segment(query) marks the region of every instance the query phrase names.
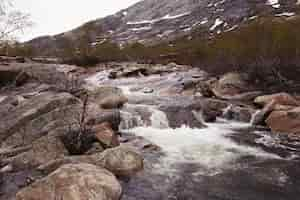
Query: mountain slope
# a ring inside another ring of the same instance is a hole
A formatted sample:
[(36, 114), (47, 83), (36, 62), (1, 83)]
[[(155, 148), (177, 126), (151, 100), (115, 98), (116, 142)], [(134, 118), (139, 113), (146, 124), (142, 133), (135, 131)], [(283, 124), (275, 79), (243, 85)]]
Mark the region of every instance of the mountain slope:
[(88, 40), (84, 41), (95, 45), (108, 40), (116, 42), (120, 45), (128, 43), (137, 42), (147, 44), (156, 44), (163, 41), (173, 40), (175, 38), (183, 36), (188, 36), (195, 30), (200, 30), (204, 37), (210, 37), (220, 33), (233, 30), (253, 19), (263, 15), (270, 15), (280, 17), (291, 17), (295, 14), (299, 0), (145, 0), (136, 4), (113, 15), (93, 21), (71, 31), (54, 36), (49, 36), (38, 38), (28, 42), (33, 48), (37, 52), (42, 55), (47, 55), (59, 54), (60, 50), (68, 43), (72, 43), (76, 44), (82, 38), (87, 36)]

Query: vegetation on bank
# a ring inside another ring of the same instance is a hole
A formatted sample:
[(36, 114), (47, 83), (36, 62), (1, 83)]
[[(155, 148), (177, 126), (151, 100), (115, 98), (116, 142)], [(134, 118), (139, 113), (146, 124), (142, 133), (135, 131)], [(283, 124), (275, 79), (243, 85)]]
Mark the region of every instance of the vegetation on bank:
[[(300, 19), (296, 17), (290, 19), (286, 19), (278, 17), (264, 17), (252, 21), (234, 31), (222, 33), (211, 39), (201, 37), (201, 34), (195, 31), (192, 38), (180, 38), (174, 41), (162, 43), (154, 46), (147, 46), (137, 43), (120, 46), (104, 38), (100, 38), (98, 43), (92, 43), (89, 38), (90, 34), (88, 25), (80, 40), (75, 42), (62, 38), (60, 42), (60, 47), (55, 56), (61, 57), (66, 63), (75, 64), (83, 66), (90, 66), (100, 62), (117, 61), (134, 61), (152, 63), (162, 63), (175, 62), (181, 64), (188, 64), (199, 67), (211, 72), (222, 73), (234, 70), (238, 70), (251, 73), (255, 79), (262, 79), (266, 78), (266, 74), (276, 76), (280, 79), (300, 79)], [(10, 54), (17, 55), (33, 56), (34, 51), (27, 46), (17, 45), (9, 49)], [(5, 49), (1, 48), (0, 53), (9, 50)]]

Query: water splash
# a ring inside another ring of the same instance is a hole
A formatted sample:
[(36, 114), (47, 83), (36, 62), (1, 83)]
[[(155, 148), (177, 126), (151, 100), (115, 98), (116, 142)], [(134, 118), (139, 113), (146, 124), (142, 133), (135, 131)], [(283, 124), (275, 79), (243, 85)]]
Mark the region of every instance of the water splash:
[(261, 114), (261, 110), (258, 110), (252, 115), (250, 123), (252, 125), (256, 125), (257, 121), (257, 117)]
[(215, 124), (205, 124), (209, 127), (202, 129), (194, 129), (184, 126), (177, 129), (159, 129), (152, 127), (138, 127), (127, 131), (130, 133), (134, 133), (135, 135), (142, 136), (161, 147), (166, 155), (162, 160), (162, 164), (164, 168), (170, 170), (174, 164), (183, 163), (197, 164), (206, 169), (211, 170), (215, 173), (220, 170), (225, 169), (228, 167), (232, 167), (231, 164), (236, 160), (245, 156), (259, 157), (263, 159), (280, 159), (282, 158), (274, 154), (268, 153), (258, 148), (251, 147), (240, 145), (226, 137), (230, 134), (234, 134), (234, 128), (242, 128), (249, 127), (249, 124), (233, 122), (219, 122)]
[(169, 128), (169, 122), (165, 113), (164, 112), (157, 109), (153, 107), (149, 107), (151, 113), (152, 113), (150, 118), (151, 122), (151, 127), (160, 129), (164, 129)]

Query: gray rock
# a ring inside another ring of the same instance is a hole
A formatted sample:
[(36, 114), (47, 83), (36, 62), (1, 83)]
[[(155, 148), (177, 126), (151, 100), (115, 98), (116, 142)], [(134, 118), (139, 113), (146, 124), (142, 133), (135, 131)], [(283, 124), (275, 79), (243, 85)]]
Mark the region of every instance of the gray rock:
[(0, 124), (0, 138), (2, 142), (12, 135), (18, 131), (22, 131), (21, 129), (25, 127), (33, 120), (37, 118), (58, 108), (79, 103), (78, 99), (67, 93), (62, 93), (46, 92), (38, 95), (30, 100), (31, 101), (26, 101), (14, 108), (8, 113), (2, 117)]
[(168, 105), (166, 104), (160, 106), (159, 109), (164, 112), (165, 112), (169, 122), (169, 126), (172, 128), (179, 128), (183, 125), (186, 125), (192, 128), (201, 128), (205, 127), (205, 126), (199, 118), (194, 115), (193, 111), (200, 111), (201, 109), (201, 105), (193, 102), (181, 103), (180, 102), (176, 103), (175, 102)]
[(105, 109), (113, 109), (122, 107), (128, 100), (122, 92), (122, 90), (118, 88), (112, 87), (101, 87), (97, 89), (96, 90), (89, 93), (89, 97), (91, 100), (92, 101), (96, 103), (101, 107)]

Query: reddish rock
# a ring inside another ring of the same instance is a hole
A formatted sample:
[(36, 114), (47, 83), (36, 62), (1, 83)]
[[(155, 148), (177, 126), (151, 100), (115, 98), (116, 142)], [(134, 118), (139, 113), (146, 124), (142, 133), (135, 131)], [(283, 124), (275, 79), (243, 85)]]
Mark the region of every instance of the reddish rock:
[(266, 95), (257, 97), (254, 101), (255, 103), (259, 105), (264, 106), (271, 102), (273, 99), (277, 105), (292, 106), (298, 106), (300, 105), (299, 103), (294, 97), (287, 93), (276, 93), (278, 94)]
[(96, 126), (94, 129), (96, 131), (95, 135), (96, 137), (99, 141), (101, 143), (108, 147), (115, 147), (120, 145), (119, 138), (118, 140), (118, 135), (116, 134), (112, 128), (110, 123), (106, 122), (105, 122), (101, 124)]
[(266, 122), (269, 128), (270, 127), (273, 132), (286, 133), (296, 134), (300, 134), (300, 107), (298, 107), (288, 111), (273, 111), (269, 116), (266, 121)]

